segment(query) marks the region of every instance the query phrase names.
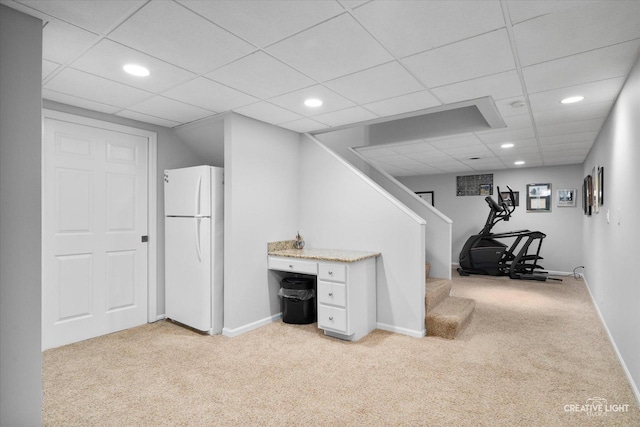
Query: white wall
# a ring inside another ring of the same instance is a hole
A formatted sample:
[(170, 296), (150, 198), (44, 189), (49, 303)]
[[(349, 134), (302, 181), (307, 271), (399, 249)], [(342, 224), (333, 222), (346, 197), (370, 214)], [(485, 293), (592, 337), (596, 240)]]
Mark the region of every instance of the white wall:
[[(638, 186), (640, 179), (640, 64), (638, 60), (632, 70), (581, 171), (584, 177), (591, 173), (595, 164), (604, 167), (604, 203), (599, 213), (591, 216), (582, 216), (585, 275), (589, 288), (630, 377), (638, 400), (640, 401), (640, 318), (640, 277), (635, 270), (638, 262), (640, 235), (640, 193)], [(607, 223), (607, 210), (611, 221)]]
[[(545, 259), (540, 264), (547, 269), (556, 272), (572, 272), (574, 268), (584, 265), (581, 255), (582, 218), (581, 201), (581, 190), (583, 178), (581, 165), (547, 167), (501, 170), (489, 172), (494, 174), (494, 197), (497, 201), (496, 185), (500, 187), (501, 191), (507, 191), (507, 184), (515, 191), (519, 191), (520, 203), (509, 222), (500, 222), (492, 231), (501, 232), (525, 229), (541, 231), (547, 235), (543, 243), (541, 254)], [(468, 237), (479, 232), (483, 227), (489, 212), (489, 207), (484, 200), (485, 196), (456, 196), (456, 175), (471, 175), (468, 173), (433, 175), (400, 178), (398, 179), (413, 191), (434, 191), (434, 206), (453, 220), (453, 234), (452, 259), (456, 264), (459, 259), (459, 253)], [(551, 183), (553, 197), (551, 212), (526, 212), (526, 185), (532, 183)], [(577, 188), (577, 200), (576, 207), (557, 207), (557, 190), (563, 188)]]
[(267, 242), (294, 239), (299, 223), (299, 206), (298, 202), (299, 184), (299, 134), (235, 114), (231, 114), (225, 118), (225, 162), (225, 253), (224, 272), (225, 278), (224, 335), (234, 336), (269, 322), (280, 313), (280, 302), (277, 295), (279, 284), (276, 278), (267, 268)]
[(300, 149), (300, 231), (309, 247), (381, 252), (382, 256), (377, 261), (377, 319), (379, 328), (416, 336), (423, 336), (425, 332), (424, 293), (424, 261), (425, 257), (424, 220), (399, 203), (384, 190), (317, 140), (303, 134)]
[(395, 178), (373, 166), (351, 147), (363, 146), (369, 143), (368, 128), (361, 126), (353, 128), (319, 134), (317, 138), (326, 146), (338, 154), (366, 175), (383, 188), (399, 201), (426, 221), (425, 230), (425, 261), (431, 264), (430, 276), (451, 279), (451, 251), (452, 221), (439, 211), (428, 204), (399, 182)]
[(36, 426), (41, 424), (42, 387), (41, 378), (42, 363), (41, 348), (41, 121), (42, 21), (0, 4), (0, 237), (0, 426)]

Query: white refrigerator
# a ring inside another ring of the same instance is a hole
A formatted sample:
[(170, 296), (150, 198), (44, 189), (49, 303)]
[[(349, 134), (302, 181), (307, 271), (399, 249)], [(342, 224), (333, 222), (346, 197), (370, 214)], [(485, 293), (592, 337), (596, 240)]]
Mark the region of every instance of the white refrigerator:
[(164, 171), (165, 257), (165, 309), (167, 318), (198, 330), (213, 334), (221, 334), (223, 325), (223, 180), (223, 169), (209, 166), (198, 166)]

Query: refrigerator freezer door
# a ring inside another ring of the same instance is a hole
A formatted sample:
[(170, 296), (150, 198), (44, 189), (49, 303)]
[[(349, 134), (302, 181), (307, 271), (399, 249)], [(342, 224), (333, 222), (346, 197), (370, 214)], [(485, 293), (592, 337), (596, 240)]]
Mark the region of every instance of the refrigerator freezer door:
[(165, 170), (164, 175), (165, 216), (211, 216), (211, 166), (199, 166), (186, 168), (170, 170)]
[(211, 219), (205, 218), (165, 217), (165, 301), (166, 317), (201, 331), (210, 332), (212, 328), (211, 307), (212, 296), (211, 275)]

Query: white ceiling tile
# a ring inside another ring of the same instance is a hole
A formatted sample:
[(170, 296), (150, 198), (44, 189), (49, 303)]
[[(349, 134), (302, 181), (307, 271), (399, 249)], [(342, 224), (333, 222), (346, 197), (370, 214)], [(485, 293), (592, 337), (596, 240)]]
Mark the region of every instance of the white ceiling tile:
[(507, 129), (517, 129), (528, 128), (532, 127), (531, 117), (527, 114), (528, 115), (521, 115), (505, 117), (503, 119), (507, 125)]
[(371, 146), (363, 146), (365, 147), (360, 147), (356, 149), (359, 152), (366, 157), (373, 159), (382, 158), (393, 155), (398, 154), (395, 151), (385, 147)]
[(563, 152), (574, 153), (583, 153), (585, 154), (589, 151), (593, 144), (593, 142), (586, 141), (584, 142), (578, 142), (562, 144), (547, 145), (542, 147), (542, 151), (544, 154), (553, 153)]
[(522, 68), (527, 90), (531, 93), (554, 89), (618, 77), (626, 76), (634, 62), (640, 44), (640, 39), (571, 56)]
[(121, 107), (126, 107), (132, 104), (137, 103), (152, 96), (151, 93), (129, 86), (73, 69), (66, 68), (46, 83), (44, 88), (104, 104)]
[(135, 120), (170, 128), (180, 125), (181, 123), (152, 116), (134, 111), (128, 110), (122, 110), (115, 115)]
[(478, 146), (464, 147), (457, 147), (445, 148), (441, 150), (448, 154), (452, 157), (459, 160), (466, 159), (473, 157), (494, 157), (492, 152), (487, 148), (483, 145), (476, 145)]
[(334, 1), (318, 0), (292, 1), (288, 0), (252, 1), (239, 0), (229, 1), (200, 1), (180, 0), (182, 4), (206, 18), (242, 38), (260, 47), (265, 47), (284, 38), (292, 35), (344, 12), (344, 9)]
[(215, 112), (222, 112), (230, 110), (256, 102), (258, 99), (203, 77), (199, 77), (195, 79), (166, 91), (162, 95), (182, 102)]
[(197, 73), (205, 73), (247, 54), (255, 49), (253, 46), (213, 24), (201, 17), (172, 1), (154, 1), (148, 3), (138, 12), (107, 36), (111, 39), (176, 65), (180, 64), (184, 68)]
[(522, 139), (515, 141), (509, 141), (515, 145), (509, 148), (502, 148), (503, 143), (502, 141), (487, 143), (485, 144), (488, 148), (492, 150), (497, 154), (503, 153), (507, 153), (510, 151), (522, 149), (528, 147), (532, 147), (537, 149), (538, 143), (536, 138), (531, 138), (529, 139)]
[(499, 1), (465, 2), (437, 1), (382, 1), (368, 3), (354, 10), (354, 15), (361, 22), (389, 49), (397, 56), (401, 57), (441, 46), (500, 28), (505, 26), (501, 7)]
[(42, 64), (42, 78), (43, 80), (56, 70), (61, 65), (56, 63), (43, 59)]
[(321, 82), (372, 67), (393, 60), (392, 56), (374, 39), (348, 14), (344, 14), (281, 41), (266, 49), (271, 54), (309, 76)]
[(461, 160), (463, 163), (477, 171), (482, 170), (487, 170), (502, 169), (506, 168), (503, 162), (496, 158), (483, 158), (475, 160)]
[(409, 143), (395, 144), (389, 148), (396, 153), (412, 156), (412, 154), (417, 153), (421, 153), (433, 151), (438, 150), (427, 142), (423, 140), (418, 141), (410, 142)]
[(502, 29), (493, 32), (431, 50), (412, 56), (403, 59), (403, 63), (425, 84), (431, 88), (442, 86), (515, 69), (515, 64), (506, 30)]
[(506, 2), (510, 15), (512, 23), (516, 23), (552, 13), (556, 13), (560, 11), (574, 7), (580, 7), (593, 1), (591, 0), (565, 0), (543, 1), (515, 1), (511, 0)]
[(143, 0), (129, 0), (125, 1), (103, 0), (79, 1), (73, 2), (66, 0), (17, 0), (30, 7), (34, 7), (47, 14), (74, 25), (96, 33), (104, 33), (120, 22), (145, 3)]
[(452, 137), (432, 139), (427, 140), (432, 146), (438, 149), (444, 150), (453, 148), (466, 147), (474, 147), (481, 146), (482, 143), (475, 134), (465, 134), (463, 135), (459, 135)]
[(495, 143), (512, 142), (522, 140), (526, 140), (532, 138), (536, 138), (532, 128), (524, 128), (522, 129), (504, 129), (495, 131), (477, 132), (476, 134), (481, 141), (488, 144), (491, 143)]
[[(319, 85), (306, 88), (270, 99), (269, 102), (304, 116), (309, 116), (321, 114), (354, 106), (355, 104), (323, 86)], [(316, 98), (322, 100), (323, 104), (319, 107), (312, 108), (304, 105), (304, 101), (309, 98)]]
[[(557, 109), (564, 109), (579, 108), (588, 103), (597, 103), (615, 100), (624, 82), (624, 77), (619, 78), (609, 79), (597, 82), (551, 90), (530, 95), (530, 107), (535, 114), (542, 111)], [(579, 103), (571, 104), (561, 104), (560, 101), (566, 97), (580, 95), (585, 96), (585, 100)]]
[(371, 0), (338, 0), (340, 4), (341, 4), (346, 8), (354, 9), (366, 3)]
[(302, 118), (300, 115), (267, 102), (262, 101), (249, 105), (234, 109), (235, 112), (267, 123), (277, 124), (294, 121)]
[(228, 86), (253, 95), (261, 99), (266, 99), (313, 85), (314, 81), (285, 64), (261, 51), (247, 56), (207, 74), (206, 77)]
[(516, 153), (512, 155), (502, 155), (498, 157), (505, 163), (511, 163), (518, 160), (523, 160), (528, 163), (532, 161), (541, 161), (541, 155), (539, 151), (538, 152), (522, 153)]
[(64, 64), (73, 59), (78, 55), (86, 50), (99, 40), (99, 36), (93, 33), (86, 31), (63, 22), (56, 19), (51, 19), (43, 29), (43, 51), (42, 55), (44, 59), (60, 64)]
[(442, 105), (440, 101), (432, 95), (429, 91), (425, 90), (421, 91), (388, 99), (366, 104), (363, 106), (381, 117), (385, 117), (394, 115), (407, 113)]
[(311, 117), (315, 120), (333, 127), (353, 123), (363, 122), (377, 118), (377, 116), (361, 107), (356, 106), (341, 110), (340, 110), (313, 116)]
[(575, 7), (542, 16), (514, 25), (513, 29), (521, 64), (525, 66), (599, 48), (634, 39), (640, 38), (640, 1), (607, 1), (590, 3), (580, 7)]
[(563, 157), (559, 157), (555, 155), (549, 156), (544, 156), (544, 166), (561, 165), (582, 164), (584, 161), (586, 156), (578, 155)]
[(575, 142), (582, 142), (587, 141), (594, 142), (598, 134), (598, 131), (589, 131), (585, 132), (579, 132), (568, 134), (549, 136), (544, 136), (540, 137), (540, 141), (543, 146), (554, 144), (563, 144)]
[[(341, 95), (358, 103), (368, 103), (382, 99), (391, 98), (425, 89), (422, 85), (396, 61), (378, 66), (326, 82), (325, 85)], [(370, 90), (375, 87), (378, 90)]]
[(455, 161), (452, 157), (446, 153), (442, 151), (437, 150), (435, 151), (419, 152), (408, 154), (414, 159), (427, 164), (439, 164), (440, 162)]
[[(516, 97), (503, 99), (495, 101), (496, 107), (503, 118), (521, 115), (529, 115), (529, 108), (523, 96), (518, 96)], [(520, 104), (524, 102), (524, 105)]]
[(399, 162), (405, 161), (409, 157), (395, 153), (392, 154), (390, 154), (382, 156), (377, 156), (376, 155), (375, 160), (387, 164), (395, 165)]
[(435, 167), (443, 172), (447, 173), (462, 172), (472, 172), (473, 170), (472, 168), (460, 162), (456, 163), (446, 164), (439, 164), (435, 166)]
[(495, 100), (520, 96), (523, 94), (521, 84), (516, 70), (506, 72), (467, 81), (439, 87), (432, 90), (433, 93), (445, 103), (451, 103), (473, 99), (491, 95)]
[(574, 133), (583, 132), (596, 131), (600, 129), (605, 119), (601, 118), (599, 119), (595, 119), (561, 123), (543, 126), (538, 126), (538, 133), (541, 137)]
[(607, 117), (613, 105), (613, 100), (609, 101), (585, 104), (579, 103), (569, 108), (559, 108), (551, 110), (541, 111), (534, 113), (534, 118), (537, 126), (540, 126), (575, 121)]
[(113, 114), (120, 110), (120, 107), (104, 104), (90, 100), (73, 96), (68, 94), (57, 92), (44, 88), (42, 89), (42, 98), (48, 100), (78, 107), (109, 114)]
[[(197, 75), (112, 41), (104, 39), (70, 65), (74, 68), (92, 74), (155, 93), (159, 92), (196, 77)], [(146, 77), (141, 77), (130, 75), (123, 70), (123, 65), (132, 63), (146, 67), (150, 71), (150, 75)]]
[(284, 123), (280, 125), (281, 127), (301, 133), (305, 133), (319, 130), (329, 127), (326, 125), (318, 122), (307, 118), (296, 120), (289, 122)]
[(214, 115), (215, 113), (171, 99), (160, 96), (155, 97), (129, 107), (128, 109), (137, 112), (164, 119), (181, 123), (186, 123)]

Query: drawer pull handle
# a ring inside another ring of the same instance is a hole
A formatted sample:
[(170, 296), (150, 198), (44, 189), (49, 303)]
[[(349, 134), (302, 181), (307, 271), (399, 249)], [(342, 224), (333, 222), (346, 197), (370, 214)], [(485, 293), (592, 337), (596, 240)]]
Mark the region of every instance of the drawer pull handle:
[(328, 271), (329, 276), (330, 275), (333, 275), (333, 271)]
[(290, 263), (289, 268), (293, 268), (293, 264), (292, 266)]
[(333, 294), (334, 293), (330, 292), (329, 291), (328, 296), (332, 297), (330, 296), (333, 296)]
[(333, 316), (330, 316), (329, 319), (331, 321), (333, 321)]

